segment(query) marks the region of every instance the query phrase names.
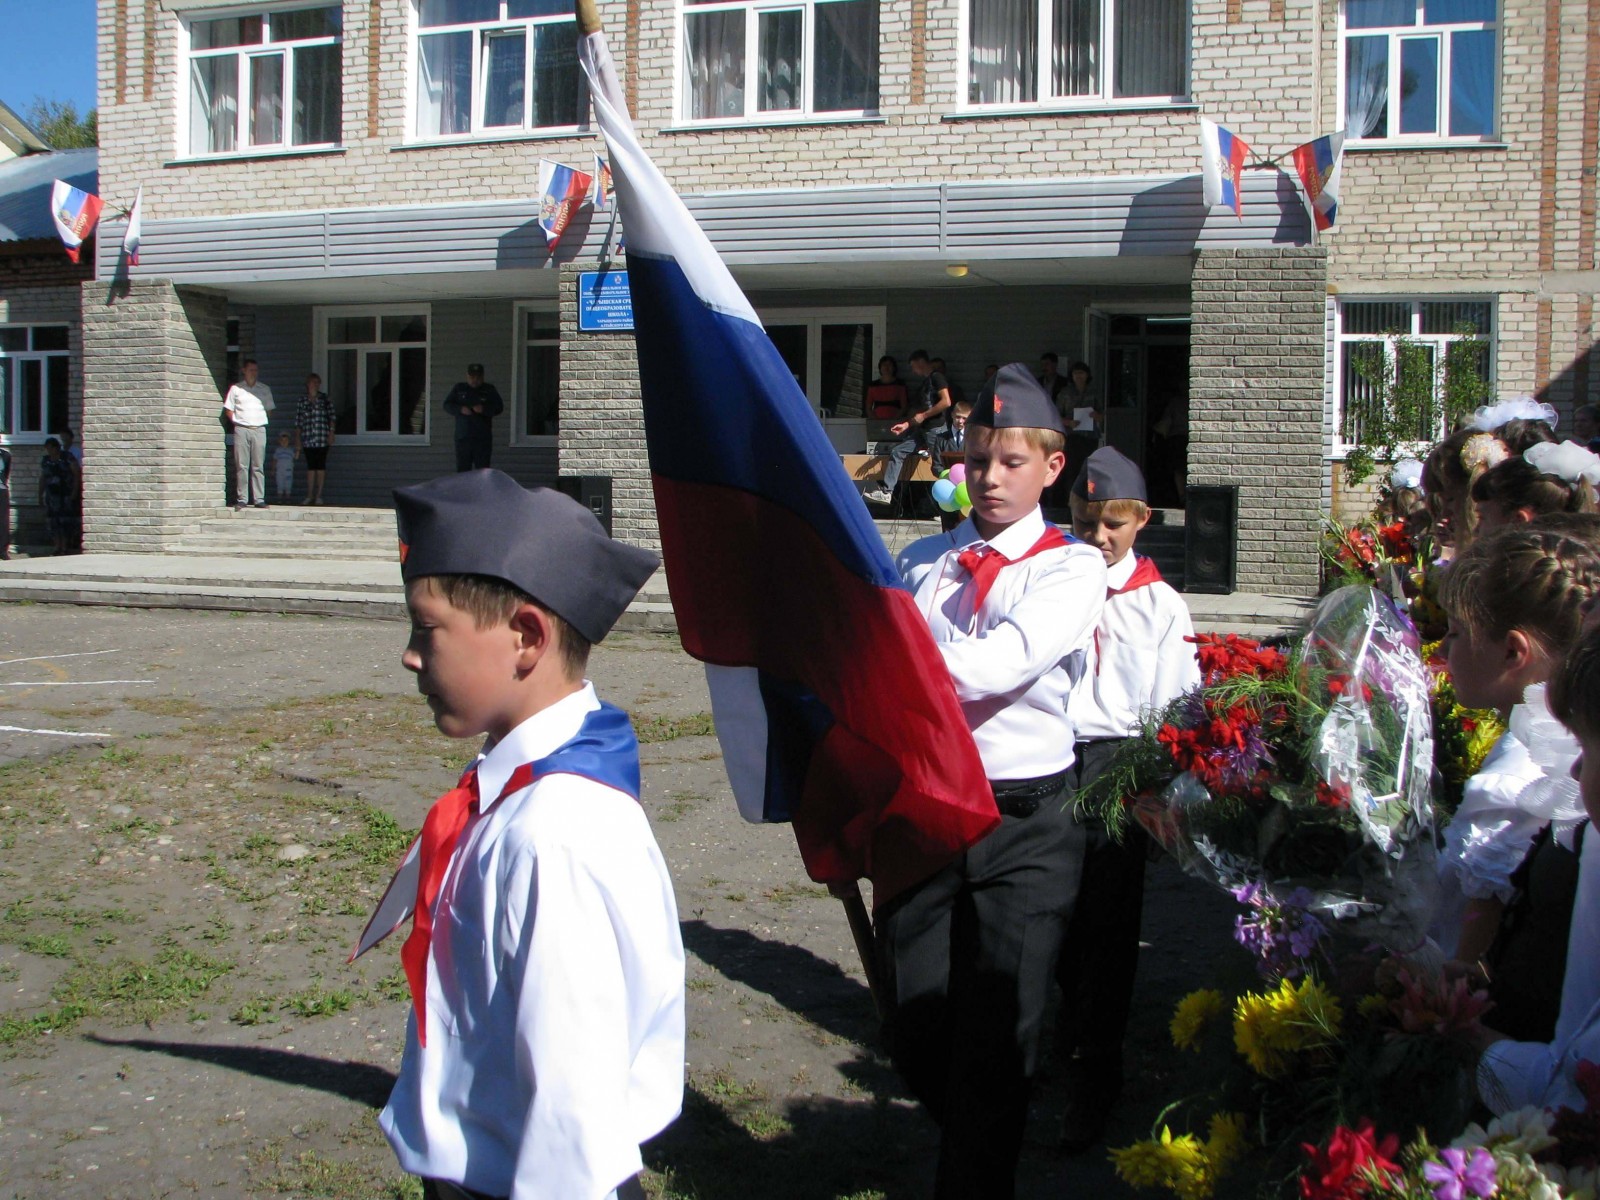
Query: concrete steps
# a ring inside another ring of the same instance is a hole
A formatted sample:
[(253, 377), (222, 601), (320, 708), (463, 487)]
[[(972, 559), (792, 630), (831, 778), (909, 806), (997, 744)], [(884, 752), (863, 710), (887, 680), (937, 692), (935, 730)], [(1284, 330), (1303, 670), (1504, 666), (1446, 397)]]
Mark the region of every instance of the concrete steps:
[(359, 560), (392, 561), (396, 554), (395, 515), (387, 509), (289, 505), (264, 509), (226, 510), (201, 522), (197, 528), (170, 548), (170, 553), (184, 556), (311, 560)]

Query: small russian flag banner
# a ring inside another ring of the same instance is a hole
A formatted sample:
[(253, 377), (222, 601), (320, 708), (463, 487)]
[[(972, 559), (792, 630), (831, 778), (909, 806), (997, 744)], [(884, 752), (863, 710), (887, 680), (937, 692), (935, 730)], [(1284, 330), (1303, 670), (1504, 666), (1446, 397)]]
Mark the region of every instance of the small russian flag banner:
[(142, 185), (138, 190), (130, 213), (123, 241), (123, 250), (129, 265), (138, 265), (140, 244), (142, 236)]
[(1234, 209), (1236, 216), (1242, 217), (1242, 172), (1249, 153), (1249, 146), (1229, 130), (1201, 116), (1201, 132), (1203, 195), (1208, 207), (1226, 206)]
[(1292, 158), (1304, 191), (1305, 201), (1318, 231), (1332, 227), (1336, 219), (1342, 164), (1344, 133), (1340, 131), (1299, 146), (1292, 153)]
[(538, 224), (545, 234), (548, 248), (554, 250), (578, 209), (586, 201), (592, 180), (591, 176), (568, 166), (548, 160), (540, 160), (540, 201)]
[(791, 821), (809, 875), (826, 884), (872, 879), (875, 905), (932, 875), (1000, 823), (993, 796), (942, 657), (809, 403), (711, 243), (636, 139), (603, 33), (588, 32), (578, 49), (614, 174), (617, 204), (629, 236), (628, 268), (647, 441), (665, 568), (683, 646), (706, 665), (717, 731), (738, 808), (749, 821)]
[(58, 179), (54, 181), (51, 203), (52, 216), (59, 235), (72, 262), (79, 262), (81, 246), (94, 230), (103, 206), (102, 199)]
[(589, 192), (589, 200), (595, 210), (600, 211), (606, 210), (612, 201), (614, 187), (610, 167), (603, 155), (595, 154), (594, 159), (594, 173)]

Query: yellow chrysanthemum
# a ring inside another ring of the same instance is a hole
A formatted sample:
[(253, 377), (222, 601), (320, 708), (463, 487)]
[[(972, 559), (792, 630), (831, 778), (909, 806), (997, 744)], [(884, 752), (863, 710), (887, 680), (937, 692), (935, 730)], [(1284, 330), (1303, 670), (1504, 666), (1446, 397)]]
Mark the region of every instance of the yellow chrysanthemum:
[(1164, 1129), (1165, 1140), (1147, 1139), (1119, 1149), (1109, 1152), (1117, 1173), (1124, 1181), (1135, 1187), (1166, 1187), (1171, 1177), (1171, 1159), (1168, 1149), (1170, 1142), (1170, 1131)]
[(1364, 1018), (1369, 1019), (1382, 1018), (1388, 1014), (1390, 1002), (1388, 998), (1379, 993), (1372, 993), (1361, 998), (1357, 1006), (1357, 1013)]
[(1279, 1077), (1290, 1066), (1290, 1055), (1325, 1044), (1338, 1033), (1343, 1015), (1337, 999), (1309, 975), (1300, 981), (1283, 980), (1275, 991), (1261, 994), (1247, 993), (1236, 1002), (1234, 1012), (1235, 1047), (1257, 1073), (1269, 1078)]
[(1168, 1127), (1163, 1127), (1160, 1138), (1145, 1140), (1110, 1153), (1119, 1177), (1134, 1187), (1166, 1187), (1182, 1200), (1209, 1200), (1214, 1193), (1216, 1176), (1205, 1146), (1191, 1134), (1173, 1135)]
[(1226, 1011), (1226, 1004), (1221, 992), (1202, 988), (1183, 998), (1177, 1005), (1169, 1027), (1174, 1046), (1181, 1050), (1199, 1050), (1201, 1039), (1207, 1027)]
[(1246, 1117), (1239, 1113), (1216, 1113), (1209, 1120), (1209, 1134), (1205, 1148), (1206, 1156), (1213, 1168), (1215, 1175), (1219, 1178), (1244, 1154), (1246, 1147)]

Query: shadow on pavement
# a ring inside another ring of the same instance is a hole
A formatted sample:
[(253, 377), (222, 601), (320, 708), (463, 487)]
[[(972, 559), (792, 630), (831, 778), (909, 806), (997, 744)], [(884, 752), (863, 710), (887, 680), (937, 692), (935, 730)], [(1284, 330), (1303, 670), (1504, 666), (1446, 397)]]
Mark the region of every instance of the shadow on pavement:
[(164, 1042), (146, 1039), (113, 1039), (91, 1034), (84, 1039), (98, 1045), (133, 1049), (207, 1063), (267, 1080), (323, 1091), (378, 1109), (386, 1103), (397, 1077), (393, 1071), (367, 1063), (326, 1059), (298, 1052), (270, 1048)]

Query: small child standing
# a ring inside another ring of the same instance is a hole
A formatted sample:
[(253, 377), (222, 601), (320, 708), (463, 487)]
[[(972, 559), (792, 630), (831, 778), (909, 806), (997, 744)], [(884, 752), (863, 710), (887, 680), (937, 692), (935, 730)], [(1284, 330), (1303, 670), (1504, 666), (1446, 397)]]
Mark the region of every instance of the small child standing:
[(1080, 681), (1107, 590), (1103, 556), (1044, 521), (1039, 496), (1064, 468), (1065, 431), (1054, 404), (1022, 363), (1005, 366), (983, 387), (967, 425), (966, 460), (972, 515), (952, 530), (915, 541), (900, 554), (897, 567), (929, 624), (985, 766), (1002, 823), (937, 875), (883, 905), (876, 916), (887, 1009), (885, 1029), (894, 1065), (942, 1128), (935, 1193), (942, 1200), (1003, 1200), (1012, 1194), (1057, 948), (1077, 894), (1084, 836), (1068, 812), (1074, 738), (1066, 701)]
[(1433, 938), (1445, 955), (1472, 966), (1484, 958), (1497, 936), (1505, 908), (1515, 891), (1510, 878), (1525, 858), (1537, 834), (1554, 818), (1528, 789), (1548, 773), (1557, 778), (1570, 766), (1570, 751), (1560, 762), (1541, 763), (1516, 731), (1536, 725), (1545, 712), (1544, 684), (1579, 635), (1583, 605), (1600, 587), (1600, 560), (1584, 544), (1527, 526), (1496, 531), (1476, 541), (1458, 557), (1445, 576), (1440, 599), (1450, 621), (1443, 649), (1458, 702), (1466, 708), (1493, 708), (1509, 726), (1465, 787), (1462, 802), (1443, 832), (1444, 844), (1438, 863), (1441, 887)]
[(272, 456), (274, 473), (275, 498), (281, 501), (287, 500), (292, 493), (295, 460), (297, 455), (291, 445), (291, 438), (289, 432), (283, 432), (278, 435), (277, 444)]
[[(1114, 448), (1103, 447), (1090, 453), (1070, 491), (1073, 534), (1100, 551), (1107, 565), (1107, 600), (1091, 646), (1087, 676), (1070, 696), (1069, 712), (1076, 740), (1072, 781), (1078, 791), (1094, 783), (1148, 711), (1159, 709), (1201, 683), (1191, 619), (1185, 603), (1148, 558), (1133, 552), (1137, 535), (1151, 520), (1145, 483), (1137, 464)], [(1062, 1067), (1067, 1093), (1061, 1149), (1078, 1154), (1099, 1141), (1123, 1086), (1122, 1045), (1129, 1018), (1139, 945), (1148, 836), (1131, 823), (1121, 843), (1112, 839), (1098, 819), (1085, 822), (1086, 851), (1077, 904), (1063, 941), (1056, 972), (1064, 997), (1058, 1018), (1055, 1058)]]
[(590, 646), (604, 637), (658, 563), (654, 554), (612, 540), (590, 512), (556, 490), (524, 489), (502, 472), (486, 470), (450, 476), (395, 491), (411, 636), (402, 658), (446, 736), (488, 738), (458, 787), (436, 802), (357, 950), (364, 950), (414, 912), (414, 925), (401, 953), (413, 1000), (401, 1070), (379, 1122), (404, 1170), (425, 1179), (425, 1195), (590, 1200), (638, 1193), (639, 1146), (680, 1112), (685, 1061), (684, 957), (671, 881), (641, 805), (638, 744), (625, 712), (599, 700), (584, 673)]

